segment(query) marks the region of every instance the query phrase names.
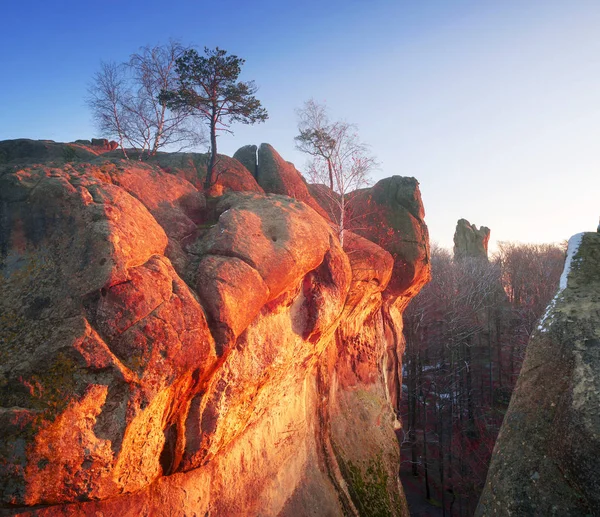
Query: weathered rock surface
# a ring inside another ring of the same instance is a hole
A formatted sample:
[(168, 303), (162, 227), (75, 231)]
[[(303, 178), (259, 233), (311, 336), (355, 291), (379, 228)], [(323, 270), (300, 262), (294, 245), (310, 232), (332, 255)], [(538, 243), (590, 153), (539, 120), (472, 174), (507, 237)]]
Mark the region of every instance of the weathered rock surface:
[(486, 227), (482, 226), (478, 229), (476, 225), (472, 225), (465, 219), (458, 220), (454, 236), (454, 257), (457, 259), (465, 258), (488, 259), (488, 244), (490, 236), (490, 229)]
[(234, 153), (233, 158), (237, 160), (251, 173), (254, 178), (257, 178), (258, 174), (258, 167), (257, 146), (253, 145), (246, 145), (239, 149)]
[(424, 211), (418, 181), (411, 177), (392, 176), (379, 181), (373, 187), (357, 191), (351, 194), (351, 225), (357, 228), (355, 232), (389, 251), (394, 259), (394, 267), (390, 284), (388, 290), (396, 296), (406, 297), (406, 302), (415, 295), (430, 278), (429, 241), (427, 226), (424, 222)]
[[(179, 172), (144, 163), (94, 160), (91, 164), (0, 167), (0, 509), (1, 515), (372, 515), (408, 515), (397, 473), (399, 453), (394, 431), (397, 422), (394, 405), (401, 387), (401, 309), (410, 295), (428, 278), (428, 267), (419, 264), (396, 266), (394, 255), (360, 236), (348, 233), (344, 251), (328, 222), (298, 199), (259, 192), (230, 193), (209, 201)], [(426, 238), (421, 209), (416, 206), (414, 219)], [(383, 205), (399, 220), (396, 198)], [(394, 281), (393, 271), (408, 271), (410, 278)], [(405, 198), (414, 201), (417, 192), (414, 179)]]
[(60, 165), (68, 162), (81, 161), (89, 161), (95, 158), (100, 152), (96, 149), (90, 148), (91, 144), (85, 145), (78, 143), (67, 144), (44, 140), (17, 139), (11, 140), (0, 141), (0, 166), (8, 164), (36, 164), (45, 163), (53, 161)]
[[(258, 149), (257, 160), (257, 180), (259, 184), (265, 192), (285, 195), (299, 200), (305, 203), (316, 211), (323, 217), (328, 218), (327, 214), (313, 198), (308, 190), (308, 186), (301, 174), (296, 169), (292, 163), (285, 161), (273, 147), (268, 144), (262, 143)], [(238, 152), (246, 153), (242, 147)]]
[[(185, 179), (198, 189), (202, 189), (207, 170), (209, 159), (208, 154), (182, 153), (158, 153), (147, 161), (158, 164), (162, 169)], [(249, 192), (264, 192), (253, 176), (238, 160), (224, 155), (218, 155), (216, 167), (216, 179), (213, 194), (221, 194), (228, 191)]]
[[(570, 270), (567, 266), (561, 280), (562, 289), (548, 308), (545, 316), (529, 342), (524, 363), (495, 447), (486, 483), (475, 515), (571, 516), (600, 515), (600, 466), (597, 460), (600, 453), (600, 324), (600, 233), (586, 233), (571, 239), (568, 255), (573, 255)], [(581, 241), (577, 250), (578, 237)]]

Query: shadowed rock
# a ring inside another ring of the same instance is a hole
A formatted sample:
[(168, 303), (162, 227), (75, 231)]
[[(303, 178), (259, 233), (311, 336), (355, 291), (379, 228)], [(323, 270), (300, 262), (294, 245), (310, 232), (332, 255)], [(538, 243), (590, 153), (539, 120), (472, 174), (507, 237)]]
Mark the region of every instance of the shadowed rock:
[(253, 145), (246, 145), (239, 149), (234, 153), (233, 158), (237, 160), (251, 173), (254, 178), (257, 178), (258, 174), (257, 146)]
[(483, 226), (479, 229), (473, 224), (472, 226), (465, 218), (458, 220), (454, 236), (454, 255), (455, 259), (468, 258), (488, 259), (488, 243), (490, 236), (490, 229)]
[(17, 140), (10, 140), (0, 141), (0, 165), (17, 164), (30, 164), (53, 163), (59, 166), (69, 162), (89, 161), (94, 159), (100, 152), (96, 149), (77, 143), (67, 144), (44, 140), (15, 139)]
[(495, 446), (485, 486), (476, 512), (476, 516), (509, 515), (558, 515), (568, 517), (600, 514), (600, 466), (597, 460), (600, 449), (600, 319), (600, 234), (584, 233), (570, 239), (567, 263), (561, 282), (561, 290), (551, 303), (529, 342), (524, 362)]

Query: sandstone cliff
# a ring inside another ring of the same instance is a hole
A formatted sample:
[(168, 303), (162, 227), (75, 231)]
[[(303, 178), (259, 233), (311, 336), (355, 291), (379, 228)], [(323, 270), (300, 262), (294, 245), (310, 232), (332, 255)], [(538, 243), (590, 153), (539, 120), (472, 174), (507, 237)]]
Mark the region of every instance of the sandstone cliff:
[[(99, 157), (55, 149), (22, 167), (12, 146), (0, 144), (6, 155), (0, 174), (0, 515), (230, 515), (408, 515), (397, 475), (399, 456), (394, 429), (398, 424), (394, 410), (401, 384), (402, 309), (429, 277), (426, 230), (418, 187), (413, 179), (405, 193), (400, 192), (401, 178), (393, 181), (397, 195), (381, 201), (396, 225), (387, 233), (390, 253), (364, 236), (350, 235), (344, 250), (327, 220), (303, 202), (283, 195), (266, 194), (240, 161), (223, 157), (219, 188), (208, 197), (196, 188), (203, 162), (199, 154), (160, 155), (150, 163), (126, 162), (109, 152)], [(271, 182), (290, 186), (291, 168), (266, 146), (273, 159)]]
[(571, 239), (559, 293), (550, 305), (538, 328), (531, 337), (520, 375), (496, 443), (485, 487), (476, 514), (480, 516), (504, 515), (531, 516), (573, 516), (600, 515), (600, 467), (598, 463), (600, 452), (600, 261), (600, 233), (585, 233)]
[(478, 258), (487, 260), (488, 256), (488, 244), (490, 236), (490, 229), (486, 227), (482, 226), (478, 229), (476, 225), (472, 225), (465, 219), (458, 220), (454, 236), (454, 256), (456, 259), (467, 258)]

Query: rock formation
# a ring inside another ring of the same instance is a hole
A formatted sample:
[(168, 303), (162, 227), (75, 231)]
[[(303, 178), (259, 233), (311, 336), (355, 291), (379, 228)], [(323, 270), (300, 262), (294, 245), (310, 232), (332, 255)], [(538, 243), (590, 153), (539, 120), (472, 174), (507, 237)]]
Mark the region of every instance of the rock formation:
[(559, 291), (529, 342), (524, 363), (495, 447), (485, 486), (476, 514), (480, 516), (504, 515), (559, 516), (563, 517), (593, 515), (600, 515), (600, 466), (598, 462), (600, 451), (600, 370), (600, 234), (586, 233), (571, 238), (565, 267)]
[(373, 187), (359, 190), (351, 194), (352, 225), (357, 228), (355, 232), (378, 244), (390, 252), (394, 258), (394, 267), (391, 284), (394, 290), (408, 302), (430, 278), (429, 247), (429, 239), (427, 227), (424, 222), (424, 211), (418, 181), (411, 177), (391, 176), (376, 183)]
[(268, 193), (285, 195), (296, 199), (305, 203), (316, 211), (323, 217), (327, 218), (327, 214), (318, 203), (314, 200), (309, 191), (307, 183), (291, 162), (285, 161), (273, 147), (268, 144), (262, 143), (256, 152), (256, 146), (246, 146), (238, 150), (234, 156), (239, 158), (247, 166), (252, 166), (252, 153), (254, 153), (255, 166), (255, 176), (259, 185)]
[(465, 218), (458, 220), (454, 236), (454, 256), (456, 259), (467, 258), (475, 258), (488, 259), (488, 243), (490, 236), (490, 229), (483, 226), (479, 229), (473, 224), (472, 226)]
[[(189, 153), (158, 153), (147, 161), (157, 164), (165, 171), (183, 177), (198, 189), (202, 188), (207, 173), (209, 154)], [(219, 195), (227, 191), (264, 192), (253, 176), (238, 160), (219, 154), (216, 164), (216, 178), (213, 192), (209, 193)]]
[(258, 176), (258, 167), (257, 146), (253, 145), (246, 145), (239, 149), (234, 153), (233, 158), (239, 161), (252, 175), (256, 179)]
[(264, 193), (238, 159), (222, 160), (233, 169), (219, 196), (208, 198), (193, 185), (201, 185), (201, 155), (160, 155), (146, 163), (122, 160), (111, 153), (67, 164), (55, 154), (42, 156), (41, 163), (21, 166), (14, 160), (0, 169), (0, 497), (0, 515), (283, 515), (408, 515), (398, 477), (399, 452), (394, 430), (398, 424), (394, 408), (401, 387), (402, 309), (429, 276), (427, 234), (416, 180), (396, 177), (368, 194), (383, 208), (368, 215), (380, 227), (392, 223), (392, 238), (377, 244), (376, 234), (350, 235), (343, 250), (328, 221), (299, 199)]

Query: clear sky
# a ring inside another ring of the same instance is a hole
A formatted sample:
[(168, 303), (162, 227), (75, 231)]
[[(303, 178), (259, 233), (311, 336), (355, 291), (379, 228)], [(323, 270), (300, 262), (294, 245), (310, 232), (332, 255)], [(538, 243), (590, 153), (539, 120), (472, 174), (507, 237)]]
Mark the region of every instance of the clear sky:
[(164, 43), (171, 37), (185, 44), (223, 48), (246, 59), (242, 79), (254, 79), (260, 87), (258, 95), (271, 116), (265, 125), (237, 126), (235, 137), (221, 137), (219, 150), (229, 155), (244, 144), (268, 142), (302, 171), (306, 159), (293, 147), (296, 125), (294, 109), (311, 97), (327, 103), (333, 116), (358, 124), (361, 138), (371, 146), (381, 165), (373, 179), (397, 174), (416, 177), (420, 183), (432, 240), (451, 247), (456, 220), (463, 217), (492, 229), (492, 248), (496, 239), (529, 242), (561, 241), (578, 232), (596, 230), (600, 208), (600, 0), (264, 0), (163, 1), (145, 0), (86, 2), (79, 0), (23, 0), (4, 2), (0, 35), (0, 139), (27, 138), (67, 141), (98, 136), (84, 101), (87, 85), (102, 60), (121, 62), (142, 45)]

